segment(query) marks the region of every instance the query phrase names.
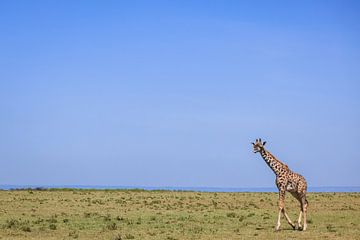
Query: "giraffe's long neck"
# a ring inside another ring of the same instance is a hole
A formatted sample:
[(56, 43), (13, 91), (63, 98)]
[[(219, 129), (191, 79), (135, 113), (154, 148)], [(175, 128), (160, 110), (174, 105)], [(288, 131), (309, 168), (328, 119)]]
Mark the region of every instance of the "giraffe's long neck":
[(288, 166), (275, 158), (270, 152), (264, 149), (263, 150), (259, 152), (267, 164), (273, 171), (277, 176), (289, 170)]

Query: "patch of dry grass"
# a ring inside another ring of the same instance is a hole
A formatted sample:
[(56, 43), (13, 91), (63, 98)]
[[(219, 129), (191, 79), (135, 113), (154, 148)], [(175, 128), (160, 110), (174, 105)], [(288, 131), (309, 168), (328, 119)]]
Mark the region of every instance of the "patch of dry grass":
[[(131, 239), (252, 239), (360, 239), (360, 193), (310, 193), (308, 197), (309, 202), (308, 231), (304, 232), (294, 231), (283, 219), (281, 232), (274, 232), (277, 213), (277, 193), (214, 193), (196, 192), (121, 190), (63, 190), (49, 191), (22, 190), (20, 191), (0, 191), (0, 239), (106, 239), (110, 240)], [(288, 194), (287, 199), (287, 209), (291, 218), (295, 220), (299, 211), (298, 203)]]

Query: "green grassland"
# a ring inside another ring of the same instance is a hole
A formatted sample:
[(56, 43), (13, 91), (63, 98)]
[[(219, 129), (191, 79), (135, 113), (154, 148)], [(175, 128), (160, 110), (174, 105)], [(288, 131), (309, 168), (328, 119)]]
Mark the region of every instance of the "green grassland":
[[(117, 190), (80, 190), (64, 189), (38, 191), (32, 190), (0, 191), (0, 239), (106, 239), (110, 240), (131, 239), (165, 239), (169, 240), (180, 239), (265, 239), (360, 239), (360, 193), (308, 193), (309, 206), (308, 221), (308, 231), (294, 231), (282, 218), (281, 232), (274, 232), (277, 215), (277, 193), (222, 193), (163, 191)], [(288, 213), (292, 219), (296, 220), (299, 213), (298, 203), (288, 194), (286, 200)]]

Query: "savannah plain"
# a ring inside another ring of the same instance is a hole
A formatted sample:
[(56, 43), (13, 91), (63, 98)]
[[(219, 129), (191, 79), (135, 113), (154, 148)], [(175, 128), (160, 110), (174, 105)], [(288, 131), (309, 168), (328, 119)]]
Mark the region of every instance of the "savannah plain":
[[(308, 193), (309, 204), (308, 215), (308, 231), (294, 231), (282, 218), (281, 232), (274, 232), (277, 215), (277, 193), (227, 193), (172, 191), (114, 190), (93, 190), (59, 189), (57, 190), (20, 190), (0, 191), (0, 239), (95, 239), (99, 240), (144, 239), (162, 239), (166, 240), (185, 239), (360, 239), (360, 193)], [(299, 205), (289, 193), (286, 198), (286, 208), (293, 222), (297, 219), (299, 212)]]

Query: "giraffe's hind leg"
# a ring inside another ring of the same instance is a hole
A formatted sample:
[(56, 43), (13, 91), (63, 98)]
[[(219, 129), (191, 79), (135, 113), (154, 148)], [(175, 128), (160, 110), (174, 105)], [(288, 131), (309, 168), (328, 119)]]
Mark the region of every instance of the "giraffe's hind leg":
[[(301, 209), (298, 219), (296, 229), (301, 230), (306, 230), (307, 226), (307, 218), (306, 220), (307, 206), (308, 204), (305, 196), (302, 196), (297, 198), (300, 203)], [(304, 220), (304, 225), (302, 228), (301, 222), (303, 216)]]
[(303, 207), (302, 198), (299, 193), (295, 192), (291, 192), (291, 194), (292, 194), (294, 198), (298, 200), (300, 204), (300, 211), (298, 219), (295, 226), (295, 229), (300, 230), (302, 230), (301, 220), (303, 215)]
[(304, 209), (303, 208), (303, 204), (301, 198), (298, 194), (295, 194), (294, 197), (299, 201), (300, 205), (300, 211), (296, 226), (297, 231), (298, 230), (302, 230), (303, 229), (301, 223), (303, 213)]

